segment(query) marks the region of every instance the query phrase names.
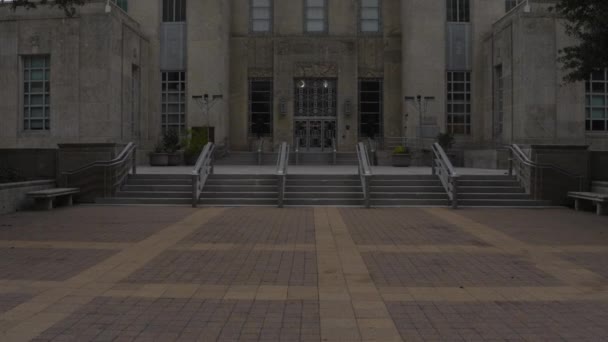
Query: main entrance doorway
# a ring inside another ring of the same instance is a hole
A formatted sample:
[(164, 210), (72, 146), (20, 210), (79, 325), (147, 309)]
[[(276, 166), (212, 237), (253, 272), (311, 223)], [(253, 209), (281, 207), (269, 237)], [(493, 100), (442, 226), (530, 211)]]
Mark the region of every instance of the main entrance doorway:
[(336, 135), (337, 121), (336, 114), (337, 92), (335, 79), (295, 79), (295, 92), (294, 145), (297, 144), (301, 151), (329, 151), (332, 147), (332, 142)]

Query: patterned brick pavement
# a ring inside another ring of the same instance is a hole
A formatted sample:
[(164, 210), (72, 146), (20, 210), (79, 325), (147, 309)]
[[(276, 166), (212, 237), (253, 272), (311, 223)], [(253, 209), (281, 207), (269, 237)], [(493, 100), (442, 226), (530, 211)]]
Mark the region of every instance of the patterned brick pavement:
[(404, 341), (472, 341), (495, 340), (536, 341), (608, 341), (608, 218), (568, 210), (468, 209), (456, 211), (436, 208), (379, 209), (329, 208), (254, 208), (108, 207), (83, 206), (47, 212), (28, 212), (0, 216), (0, 341)]

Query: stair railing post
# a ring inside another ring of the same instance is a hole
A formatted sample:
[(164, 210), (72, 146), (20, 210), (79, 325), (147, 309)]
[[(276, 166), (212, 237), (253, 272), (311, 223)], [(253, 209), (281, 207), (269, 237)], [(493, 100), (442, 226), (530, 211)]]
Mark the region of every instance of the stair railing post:
[(457, 209), (458, 207), (458, 178), (453, 176), (451, 176), (450, 179), (450, 181), (452, 185), (452, 209)]
[(195, 208), (197, 207), (198, 201), (197, 197), (198, 187), (198, 175), (193, 174), (192, 177), (192, 207)]
[(132, 160), (132, 173), (133, 175), (137, 174), (137, 149), (135, 148), (133, 149)]

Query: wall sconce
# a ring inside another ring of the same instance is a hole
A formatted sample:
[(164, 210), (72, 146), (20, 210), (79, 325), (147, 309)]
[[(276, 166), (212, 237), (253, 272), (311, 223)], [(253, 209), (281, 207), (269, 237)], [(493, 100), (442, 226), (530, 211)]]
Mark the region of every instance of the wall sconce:
[(352, 102), (350, 99), (346, 99), (344, 103), (343, 112), (345, 117), (349, 118), (352, 114)]
[(282, 96), (279, 100), (279, 113), (282, 117), (283, 116), (287, 115), (287, 99), (283, 97)]

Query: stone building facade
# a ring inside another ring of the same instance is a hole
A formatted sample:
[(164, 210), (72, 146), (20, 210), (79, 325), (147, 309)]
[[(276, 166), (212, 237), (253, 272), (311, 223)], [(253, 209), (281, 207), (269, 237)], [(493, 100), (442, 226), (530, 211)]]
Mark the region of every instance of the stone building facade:
[(0, 146), (5, 147), (45, 147), (63, 143), (101, 143), (136, 141), (143, 150), (152, 149), (167, 128), (211, 127), (214, 141), (233, 150), (249, 150), (261, 136), (269, 149), (283, 141), (299, 145), (302, 151), (323, 151), (335, 144), (341, 151), (352, 151), (356, 142), (369, 136), (376, 138), (407, 137), (410, 142), (434, 138), (438, 132), (454, 132), (458, 146), (464, 149), (492, 149), (507, 143), (588, 144), (599, 150), (608, 150), (608, 74), (598, 71), (590, 83), (564, 84), (557, 51), (573, 42), (565, 33), (562, 20), (548, 9), (555, 1), (545, 0), (336, 0), (191, 0), (110, 1), (93, 0), (68, 19), (59, 9), (9, 10), (7, 5), (0, 5)]

